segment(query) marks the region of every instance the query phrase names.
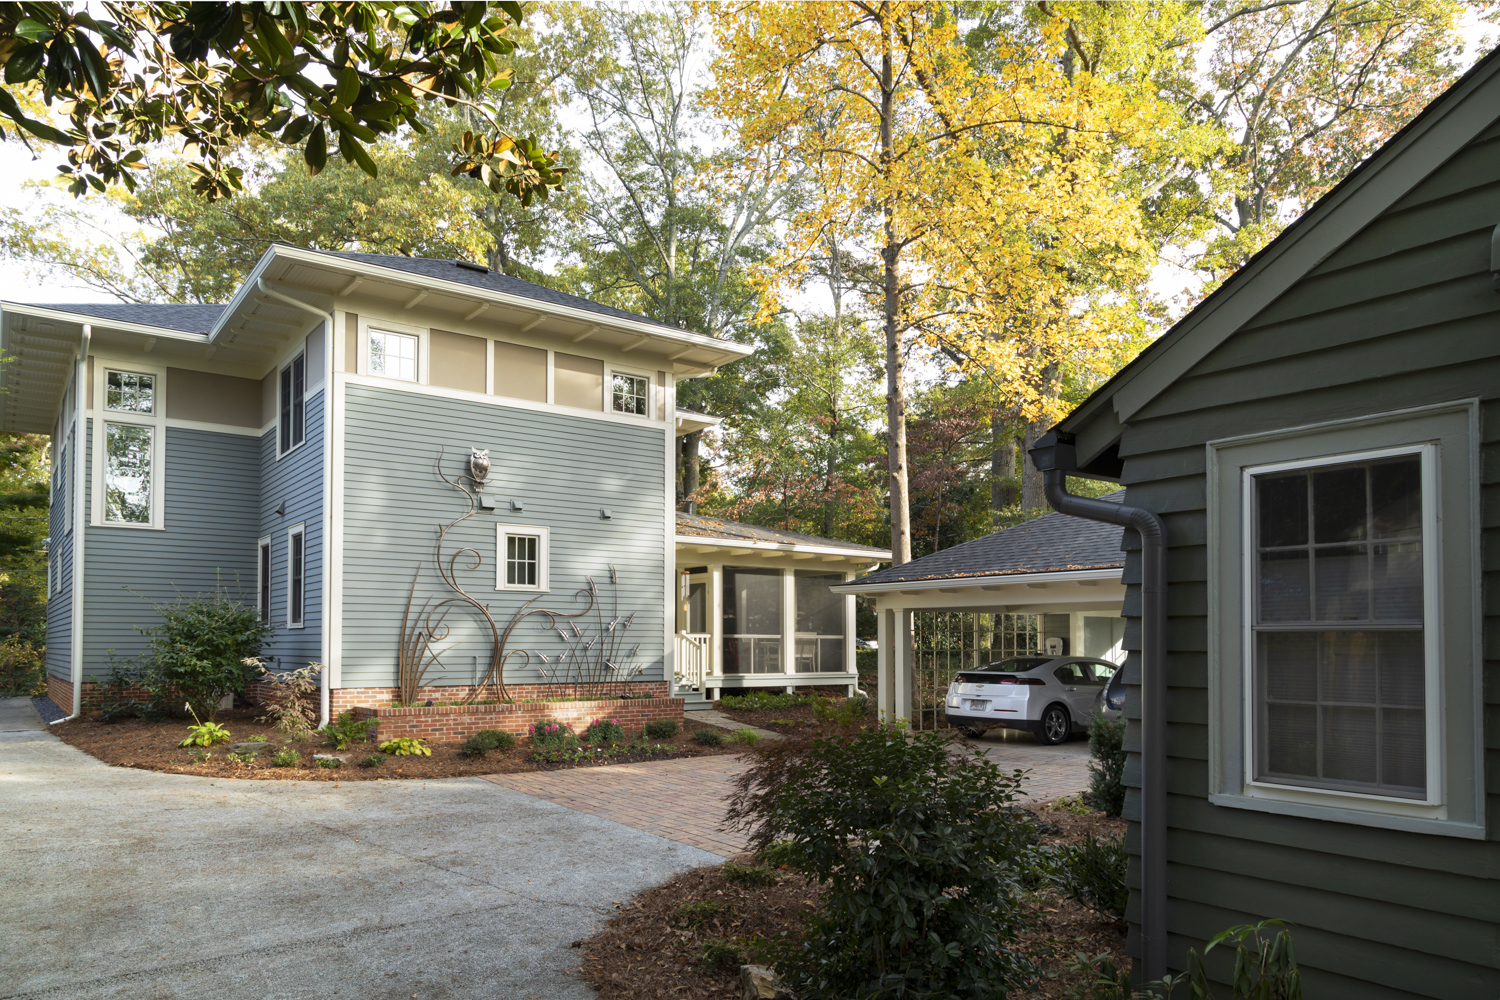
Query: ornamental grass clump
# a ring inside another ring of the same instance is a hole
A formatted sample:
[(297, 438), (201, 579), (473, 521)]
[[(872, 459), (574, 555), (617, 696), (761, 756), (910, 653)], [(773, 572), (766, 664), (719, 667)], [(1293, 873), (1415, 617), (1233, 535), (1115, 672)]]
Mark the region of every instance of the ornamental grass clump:
[(772, 850), (785, 866), (823, 888), (823, 907), (807, 917), (804, 943), (781, 946), (777, 965), (788, 984), (803, 1000), (847, 1000), (880, 996), (956, 996), (1001, 1000), (1024, 978), (1025, 962), (1014, 948), (1023, 915), (1014, 894), (1029, 837), (1011, 804), (1022, 781), (1021, 773), (1004, 773), (982, 755), (955, 756), (945, 735), (884, 725), (763, 742), (745, 751), (751, 765), (736, 779), (726, 824), (748, 834), (752, 851)]

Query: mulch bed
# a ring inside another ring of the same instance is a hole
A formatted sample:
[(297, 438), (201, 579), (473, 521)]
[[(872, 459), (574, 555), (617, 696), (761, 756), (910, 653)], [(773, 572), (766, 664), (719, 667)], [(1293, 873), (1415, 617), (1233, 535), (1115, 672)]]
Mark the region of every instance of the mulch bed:
[[(761, 960), (749, 943), (758, 936), (768, 939), (800, 933), (802, 915), (817, 907), (820, 891), (800, 877), (781, 870), (775, 887), (748, 887), (725, 877), (722, 866), (710, 866), (687, 871), (623, 904), (600, 933), (574, 945), (583, 951), (580, 973), (602, 1000), (733, 1000), (740, 996), (737, 964)], [(1065, 969), (1080, 951), (1092, 956), (1108, 951), (1121, 970), (1130, 967), (1125, 952), (1125, 926), (1111, 915), (1099, 914), (1050, 890), (1032, 894), (1026, 899), (1030, 928), (1018, 945), (1049, 974), (1029, 992), (1012, 992), (1016, 999), (1061, 1000), (1088, 977)], [(1076, 843), (1087, 837), (1120, 836), (1125, 822), (1096, 813), (1081, 815), (1043, 804), (1036, 811), (1041, 820), (1057, 824), (1061, 834), (1043, 834), (1042, 844)], [(708, 919), (693, 914), (705, 904), (724, 908)], [(732, 859), (743, 866), (756, 864), (752, 855)]]
[[(626, 754), (580, 764), (539, 764), (532, 761), (529, 741), (521, 737), (511, 751), (492, 751), (480, 758), (459, 757), (457, 744), (432, 744), (432, 756), (388, 757), (382, 765), (366, 768), (357, 763), (378, 751), (375, 742), (355, 743), (342, 752), (325, 747), (316, 735), (298, 744), (255, 720), (260, 713), (253, 709), (220, 712), (215, 719), (232, 733), (232, 741), (207, 748), (213, 756), (199, 764), (188, 755), (191, 749), (176, 746), (187, 735), (188, 720), (124, 720), (108, 724), (87, 718), (50, 727), (57, 737), (108, 764), (160, 772), (227, 778), (271, 780), (349, 781), (455, 777), (554, 770), (734, 753), (738, 746), (706, 747), (691, 742), (694, 730), (717, 728), (688, 719), (674, 738), (649, 742), (670, 747), (670, 752), (650, 755)], [(304, 759), (295, 767), (272, 767), (269, 752), (262, 753), (250, 764), (227, 760), (226, 747), (254, 736), (267, 738), (274, 746), (295, 749)], [(313, 762), (314, 753), (336, 754), (347, 759), (336, 769), (316, 767)], [(627, 732), (634, 739), (639, 732)]]
[[(739, 723), (776, 732), (787, 733), (820, 730), (825, 726), (816, 719), (814, 707), (809, 705), (796, 707), (759, 711), (719, 708), (720, 713)], [(866, 717), (867, 723), (874, 724), (876, 717), (873, 713)]]

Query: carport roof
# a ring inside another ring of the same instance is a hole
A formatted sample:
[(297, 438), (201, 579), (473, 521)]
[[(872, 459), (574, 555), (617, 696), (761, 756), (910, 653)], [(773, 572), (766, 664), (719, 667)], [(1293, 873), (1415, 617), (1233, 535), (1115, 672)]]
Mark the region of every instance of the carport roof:
[[(866, 587), (896, 584), (950, 580), (977, 583), (989, 578), (1029, 574), (1124, 568), (1124, 554), (1121, 548), (1123, 528), (1053, 512), (965, 543), (862, 577), (837, 589), (858, 594)], [(1123, 502), (1124, 490), (1105, 495), (1102, 499), (1117, 503)]]

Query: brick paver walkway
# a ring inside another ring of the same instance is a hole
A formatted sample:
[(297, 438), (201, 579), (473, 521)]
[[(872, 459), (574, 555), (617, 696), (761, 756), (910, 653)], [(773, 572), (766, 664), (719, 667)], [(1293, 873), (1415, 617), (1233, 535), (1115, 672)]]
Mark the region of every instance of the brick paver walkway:
[[(736, 755), (720, 755), (658, 762), (486, 776), (487, 781), (726, 857), (743, 852), (745, 845), (742, 835), (719, 830), (731, 779), (744, 767)], [(1023, 788), (1031, 801), (1044, 801), (1079, 792), (1087, 787), (1087, 744), (1080, 740), (1056, 747), (1043, 747), (1026, 738), (995, 735), (988, 735), (975, 743), (1003, 769), (1023, 768), (1032, 772)]]

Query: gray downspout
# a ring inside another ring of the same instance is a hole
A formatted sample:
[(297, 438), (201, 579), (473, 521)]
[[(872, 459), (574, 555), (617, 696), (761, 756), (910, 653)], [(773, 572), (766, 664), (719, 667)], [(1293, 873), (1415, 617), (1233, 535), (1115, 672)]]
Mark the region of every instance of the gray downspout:
[(1054, 429), (1038, 440), (1030, 452), (1034, 466), (1044, 474), (1045, 497), (1055, 511), (1083, 519), (1114, 524), (1137, 531), (1142, 541), (1141, 628), (1141, 726), (1142, 730), (1141, 897), (1142, 970), (1145, 982), (1160, 980), (1167, 974), (1166, 727), (1166, 702), (1167, 552), (1165, 524), (1157, 514), (1143, 509), (1074, 495), (1066, 492), (1066, 475), (1077, 472), (1077, 460), (1072, 437)]

